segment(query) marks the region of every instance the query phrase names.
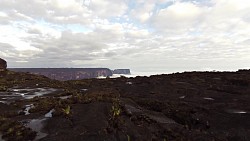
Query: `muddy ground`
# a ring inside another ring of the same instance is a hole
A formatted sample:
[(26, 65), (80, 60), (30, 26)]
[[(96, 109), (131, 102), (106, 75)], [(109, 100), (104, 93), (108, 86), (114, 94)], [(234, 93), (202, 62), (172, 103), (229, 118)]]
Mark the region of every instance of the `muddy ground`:
[(49, 79), (45, 77), (33, 75), (26, 73), (17, 73), (9, 71), (0, 74), (0, 141), (25, 141), (30, 140), (53, 141), (105, 141), (171, 141), (218, 141), (250, 141), (250, 71), (226, 72), (190, 72), (165, 75), (159, 75), (148, 77), (125, 78), (89, 79), (63, 82)]

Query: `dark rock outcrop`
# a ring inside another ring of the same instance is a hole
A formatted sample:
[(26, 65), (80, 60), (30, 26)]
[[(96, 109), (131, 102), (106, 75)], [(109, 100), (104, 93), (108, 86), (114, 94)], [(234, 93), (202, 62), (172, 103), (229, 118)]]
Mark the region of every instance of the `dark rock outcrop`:
[(0, 71), (5, 71), (7, 67), (7, 62), (3, 59), (0, 58)]
[(130, 69), (115, 69), (114, 71), (113, 69), (113, 74), (131, 74), (130, 71)]

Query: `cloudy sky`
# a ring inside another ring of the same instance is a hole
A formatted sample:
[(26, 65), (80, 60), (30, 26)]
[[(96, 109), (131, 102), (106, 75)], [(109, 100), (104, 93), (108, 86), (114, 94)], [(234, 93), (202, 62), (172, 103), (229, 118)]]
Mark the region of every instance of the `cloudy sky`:
[(132, 72), (143, 73), (164, 73), (189, 70), (236, 70), (240, 68), (250, 68), (250, 0), (0, 0), (0, 58), (7, 59), (9, 67), (107, 67), (112, 69), (117, 68), (130, 68)]

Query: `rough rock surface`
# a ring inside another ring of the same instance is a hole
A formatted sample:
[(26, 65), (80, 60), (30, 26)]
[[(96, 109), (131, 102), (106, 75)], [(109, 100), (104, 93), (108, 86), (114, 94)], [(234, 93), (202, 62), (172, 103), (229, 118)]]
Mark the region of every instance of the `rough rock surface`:
[(0, 71), (5, 71), (7, 67), (7, 62), (3, 59), (0, 58)]
[[(45, 141), (97, 141), (101, 140), (112, 141), (177, 141), (250, 141), (250, 75), (249, 70), (235, 72), (190, 72), (165, 75), (158, 75), (147, 77), (125, 78), (89, 79), (69, 81), (58, 81), (36, 75), (24, 73), (17, 73), (9, 71), (4, 77), (0, 78), (0, 134), (5, 141), (21, 141), (32, 140), (41, 136), (41, 134), (46, 135), (39, 139)], [(40, 130), (30, 129), (32, 122), (30, 121), (35, 121)], [(53, 88), (58, 91), (45, 92), (43, 96), (38, 90), (51, 90), (48, 88)], [(35, 105), (29, 111), (28, 115), (23, 112), (31, 104)], [(31, 94), (40, 94), (32, 99), (25, 99), (23, 99)], [(52, 116), (46, 118), (46, 115), (52, 111)]]

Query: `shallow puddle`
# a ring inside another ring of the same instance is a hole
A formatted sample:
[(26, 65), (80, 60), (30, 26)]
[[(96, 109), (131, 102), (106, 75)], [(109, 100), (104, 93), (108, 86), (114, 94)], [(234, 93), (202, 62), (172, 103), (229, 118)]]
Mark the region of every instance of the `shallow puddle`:
[(72, 97), (72, 95), (67, 95), (69, 96), (64, 96), (58, 97), (61, 99), (67, 99)]
[(2, 101), (1, 99), (0, 103), (7, 104), (5, 105), (10, 105), (11, 102), (7, 101)]
[(6, 104), (8, 102), (4, 101), (0, 101), (0, 103)]
[(209, 97), (205, 97), (202, 99), (209, 100), (216, 100), (214, 99)]
[(0, 132), (0, 141), (6, 141), (2, 139), (2, 134)]
[(47, 114), (46, 112), (45, 116), (47, 118), (51, 118), (52, 117), (52, 113), (55, 112), (55, 109), (50, 110)]
[(43, 122), (47, 119), (45, 118), (41, 119), (33, 119), (29, 121), (26, 125), (26, 127), (31, 128), (32, 130), (37, 132), (37, 135), (35, 139), (36, 141), (41, 139), (47, 136), (49, 134), (44, 133), (41, 131), (43, 127)]
[(26, 107), (24, 111), (25, 115), (29, 115), (30, 114), (29, 111), (31, 108), (34, 108), (34, 105), (32, 104), (24, 106)]
[(49, 134), (42, 132), (42, 130), (44, 126), (44, 124), (43, 124), (47, 119), (52, 117), (52, 113), (56, 110), (53, 109), (51, 110), (43, 116), (46, 118), (36, 119), (29, 120), (26, 124), (26, 127), (33, 129), (32, 130), (37, 132), (37, 137), (36, 135), (35, 141), (39, 140), (47, 136)]
[(182, 96), (178, 98), (183, 99), (187, 96)]
[(40, 96), (46, 95), (54, 92), (58, 90), (57, 89), (51, 88), (37, 88), (35, 92), (25, 94), (24, 97), (26, 99), (31, 99), (37, 96), (39, 97)]
[(58, 89), (50, 88), (31, 88), (21, 89), (13, 88), (11, 89), (10, 89), (6, 92), (2, 92), (0, 93), (1, 103), (10, 103), (16, 101), (14, 100), (30, 99), (35, 98), (33, 97), (39, 96), (37, 97), (53, 93), (54, 92), (58, 91)]
[(132, 85), (134, 83), (130, 82), (126, 82), (127, 85)]
[(242, 110), (228, 109), (230, 110), (225, 110), (229, 113), (236, 114), (247, 114), (249, 112)]
[(81, 89), (81, 91), (87, 91), (89, 89)]

